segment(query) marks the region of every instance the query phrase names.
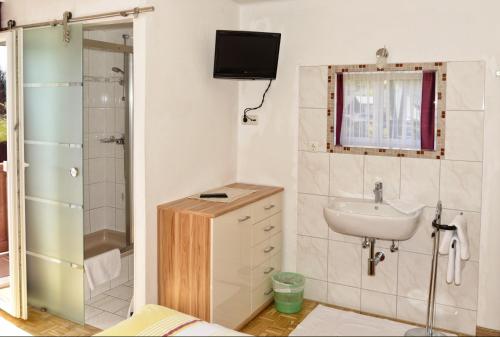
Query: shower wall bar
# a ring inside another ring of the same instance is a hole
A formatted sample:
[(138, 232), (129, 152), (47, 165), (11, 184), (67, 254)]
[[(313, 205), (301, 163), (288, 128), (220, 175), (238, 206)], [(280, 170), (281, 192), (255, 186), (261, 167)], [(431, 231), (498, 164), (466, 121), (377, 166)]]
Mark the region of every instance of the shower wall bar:
[(67, 21), (63, 19), (59, 20), (46, 21), (35, 23), (21, 25), (17, 25), (14, 20), (9, 20), (8, 23), (9, 27), (5, 28), (1, 28), (0, 31), (4, 31), (17, 28), (25, 28), (23, 29), (42, 27), (54, 26), (63, 25), (69, 23), (73, 23), (103, 19), (117, 17), (121, 17), (125, 18), (131, 15), (137, 16), (142, 13), (152, 12), (156, 9), (152, 6), (147, 7), (136, 7), (136, 8), (119, 11), (106, 12), (100, 14), (90, 15), (78, 17), (69, 17)]

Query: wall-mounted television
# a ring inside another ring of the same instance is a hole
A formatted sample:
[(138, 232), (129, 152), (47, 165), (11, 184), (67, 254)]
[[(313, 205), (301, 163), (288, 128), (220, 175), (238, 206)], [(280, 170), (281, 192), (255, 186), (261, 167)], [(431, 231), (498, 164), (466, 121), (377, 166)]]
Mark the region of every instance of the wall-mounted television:
[(236, 31), (218, 30), (216, 33), (216, 40), (214, 70), (214, 78), (247, 79), (276, 79), (279, 55), (281, 36), (279, 33), (272, 33), (241, 31)]

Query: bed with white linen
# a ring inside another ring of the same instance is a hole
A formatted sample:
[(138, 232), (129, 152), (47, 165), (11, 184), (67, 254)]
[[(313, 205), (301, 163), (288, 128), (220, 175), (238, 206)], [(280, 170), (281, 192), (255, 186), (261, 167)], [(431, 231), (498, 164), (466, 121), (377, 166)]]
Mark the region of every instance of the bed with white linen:
[(174, 310), (164, 307), (156, 305), (147, 305), (135, 313), (133, 317), (122, 322), (96, 335), (97, 336), (248, 336), (218, 325), (205, 322), (188, 315), (180, 313)]

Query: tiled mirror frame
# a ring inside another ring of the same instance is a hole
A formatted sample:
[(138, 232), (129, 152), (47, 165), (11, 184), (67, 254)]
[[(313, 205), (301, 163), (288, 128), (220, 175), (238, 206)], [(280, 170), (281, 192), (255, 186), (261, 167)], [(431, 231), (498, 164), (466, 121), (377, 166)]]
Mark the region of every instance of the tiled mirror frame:
[[(437, 159), (445, 159), (445, 146), (446, 100), (446, 62), (435, 62), (433, 63), (401, 63), (389, 64), (383, 69), (378, 69), (375, 64), (343, 65), (332, 65), (328, 66), (328, 90), (327, 146), (327, 152), (335, 153), (358, 154), (382, 156), (418, 158)], [(378, 148), (346, 147), (335, 144), (336, 116), (336, 86), (338, 73), (355, 72), (382, 72), (385, 71), (436, 71), (436, 107), (435, 111), (436, 115), (436, 145), (434, 151), (422, 150), (410, 150)]]

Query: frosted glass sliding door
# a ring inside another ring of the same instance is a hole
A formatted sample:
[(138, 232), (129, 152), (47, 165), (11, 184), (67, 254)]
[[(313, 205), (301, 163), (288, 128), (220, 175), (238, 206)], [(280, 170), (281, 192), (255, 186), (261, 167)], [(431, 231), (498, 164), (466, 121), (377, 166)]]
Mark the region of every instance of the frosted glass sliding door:
[(49, 312), (80, 323), (84, 323), (83, 224), (83, 82), (82, 67), (83, 43), (81, 25), (71, 25), (71, 42), (64, 42), (62, 26), (33, 29), (24, 31), (23, 52), (25, 161), (29, 165), (25, 170), (26, 198), (26, 216), (28, 303), (33, 306), (46, 308)]

